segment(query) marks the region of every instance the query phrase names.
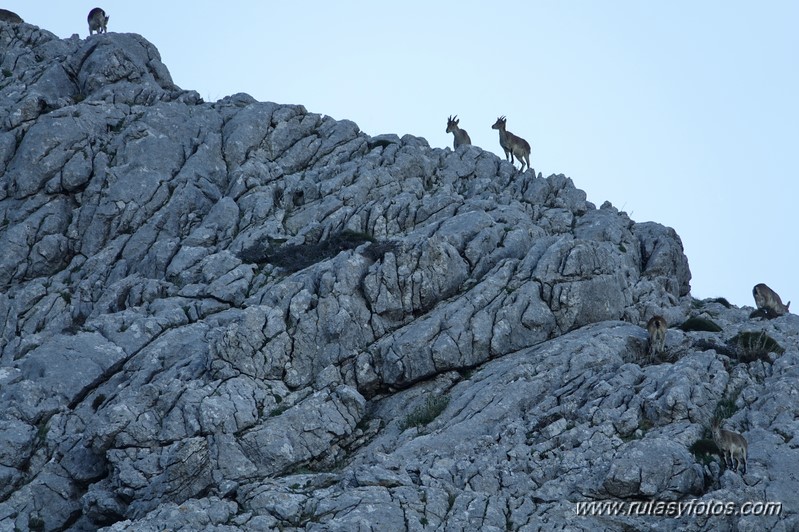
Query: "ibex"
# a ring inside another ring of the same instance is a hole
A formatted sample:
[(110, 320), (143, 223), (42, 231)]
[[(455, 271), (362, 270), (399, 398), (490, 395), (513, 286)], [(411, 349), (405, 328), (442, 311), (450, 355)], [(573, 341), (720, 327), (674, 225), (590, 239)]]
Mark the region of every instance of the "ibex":
[(762, 310), (768, 318), (781, 316), (789, 312), (790, 300), (787, 304), (783, 305), (780, 296), (764, 283), (759, 283), (753, 287), (753, 294), (755, 301), (758, 310)]
[(462, 145), (470, 145), (471, 141), (468, 134), (465, 130), (458, 128), (459, 120), (456, 115), (453, 119), (452, 115), (448, 119), (446, 131), (448, 133), (453, 133), (454, 137), (453, 148), (456, 149)]
[(20, 16), (13, 12), (5, 9), (0, 9), (0, 21), (7, 22), (13, 24), (18, 24), (23, 23), (23, 19)]
[(647, 324), (647, 329), (649, 337), (648, 346), (648, 354), (651, 358), (654, 355), (662, 353), (665, 347), (665, 343), (667, 328), (667, 322), (662, 316), (656, 315), (649, 320)]
[(90, 11), (87, 18), (91, 36), (94, 30), (99, 34), (102, 33), (106, 33), (107, 29), (106, 29), (110, 16), (107, 16), (103, 9), (96, 7)]
[(530, 166), (529, 157), (531, 151), (531, 147), (527, 141), (511, 133), (506, 131), (506, 118), (503, 116), (497, 119), (492, 128), (499, 130), (499, 136), (500, 144), (504, 151), (507, 159), (514, 163), (514, 154), (521, 164), (520, 171), (524, 171), (525, 161), (529, 170)]
[[(714, 441), (721, 452), (726, 466), (733, 467), (736, 472), (741, 463), (743, 463), (742, 473), (746, 474), (747, 464), (748, 444), (745, 438), (738, 433), (720, 428), (720, 420), (716, 419), (712, 425), (712, 436)], [(727, 459), (728, 455), (730, 461), (728, 466)]]

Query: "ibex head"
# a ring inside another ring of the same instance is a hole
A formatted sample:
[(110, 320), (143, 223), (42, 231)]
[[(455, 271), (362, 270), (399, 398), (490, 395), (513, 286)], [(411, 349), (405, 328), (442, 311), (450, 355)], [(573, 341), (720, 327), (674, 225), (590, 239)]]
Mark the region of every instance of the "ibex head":
[(518, 158), (521, 164), (520, 171), (524, 171), (525, 163), (528, 169), (530, 168), (529, 156), (532, 149), (526, 140), (511, 133), (506, 130), (506, 116), (500, 116), (493, 125), (491, 129), (499, 130), (499, 140), (507, 159), (513, 164), (514, 160), (514, 156)]
[(454, 137), (453, 148), (457, 150), (458, 147), (462, 145), (471, 145), (471, 140), (468, 134), (465, 130), (459, 128), (459, 120), (456, 115), (448, 118), (446, 133), (453, 133)]
[(446, 131), (448, 133), (455, 131), (458, 129), (459, 120), (455, 114), (455, 117), (450, 116), (448, 119)]

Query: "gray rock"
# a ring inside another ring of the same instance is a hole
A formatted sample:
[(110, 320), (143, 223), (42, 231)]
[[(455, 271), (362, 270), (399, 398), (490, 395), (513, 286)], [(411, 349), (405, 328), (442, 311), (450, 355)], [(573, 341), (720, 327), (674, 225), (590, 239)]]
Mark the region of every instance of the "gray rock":
[[(600, 529), (793, 529), (797, 523), (794, 457), (799, 415), (796, 393), (799, 319), (748, 320), (750, 310), (690, 299), (690, 270), (677, 233), (656, 223), (637, 223), (608, 203), (597, 209), (567, 176), (520, 174), (504, 160), (475, 146), (442, 150), (413, 135), (366, 135), (352, 122), (309, 112), (302, 106), (260, 102), (242, 93), (209, 104), (175, 86), (155, 47), (138, 35), (115, 33), (63, 40), (25, 23), (0, 26), (0, 64), (9, 72), (0, 88), (0, 494), (0, 530), (242, 530), (461, 529), (465, 530)], [(756, 521), (740, 514), (717, 520), (695, 516), (655, 522), (646, 516), (575, 516), (577, 501), (667, 500), (784, 501), (783, 513)], [(749, 470), (745, 476), (729, 470), (702, 444), (716, 414), (749, 440)], [(646, 320), (657, 312), (674, 327), (690, 316), (705, 316), (723, 327), (719, 333), (668, 331), (664, 357), (646, 358)], [(768, 333), (785, 351), (743, 353), (730, 343), (738, 332)]]
[(645, 441), (635, 441), (620, 449), (610, 466), (608, 474), (603, 483), (603, 487), (610, 498), (623, 499), (653, 499), (667, 501), (679, 500), (687, 495), (697, 495), (701, 492), (703, 481), (702, 467), (695, 463), (693, 457), (684, 446), (669, 440), (649, 438)]

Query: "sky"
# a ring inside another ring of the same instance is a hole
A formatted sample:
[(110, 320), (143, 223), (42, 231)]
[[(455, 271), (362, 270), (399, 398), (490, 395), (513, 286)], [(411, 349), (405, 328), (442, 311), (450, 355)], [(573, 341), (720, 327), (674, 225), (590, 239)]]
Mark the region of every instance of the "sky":
[(507, 115), (507, 129), (532, 144), (531, 163), (536, 172), (568, 175), (597, 207), (607, 200), (638, 222), (654, 221), (675, 229), (682, 239), (692, 274), (692, 295), (698, 298), (723, 297), (737, 306), (753, 306), (752, 287), (762, 281), (799, 307), (799, 280), (794, 274), (799, 256), (795, 220), (799, 166), (799, 1), (683, 0), (546, 0), (490, 2), (444, 0), (389, 2), (338, 1), (272, 2), (151, 2), (63, 2), (20, 0), (2, 3), (27, 21), (62, 37), (88, 36), (87, 11), (99, 5), (110, 17), (107, 31), (139, 33), (155, 45), (178, 87), (196, 91), (208, 102), (244, 91), (260, 101), (303, 105), (311, 112), (354, 121), (367, 134), (397, 133), (423, 137), (434, 147), (452, 147), (452, 135), (445, 133), (447, 117), (456, 113), (475, 145), (504, 157), (492, 125), (498, 116)]

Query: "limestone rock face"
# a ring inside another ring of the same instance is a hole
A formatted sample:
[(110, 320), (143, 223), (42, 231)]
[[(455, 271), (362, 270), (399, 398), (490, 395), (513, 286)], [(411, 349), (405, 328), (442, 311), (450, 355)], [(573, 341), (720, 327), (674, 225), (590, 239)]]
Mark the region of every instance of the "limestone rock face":
[[(608, 203), (596, 208), (567, 176), (519, 173), (509, 163), (475, 146), (441, 150), (414, 136), (366, 135), (354, 123), (309, 112), (301, 106), (259, 102), (241, 93), (210, 104), (174, 85), (154, 46), (138, 35), (114, 33), (62, 40), (32, 25), (0, 22), (0, 433), (0, 530), (173, 530), (536, 529), (540, 526), (619, 530), (654, 526), (649, 516), (576, 516), (577, 501), (655, 499), (785, 500), (783, 514), (756, 522), (745, 516), (674, 519), (662, 527), (690, 530), (762, 526), (787, 530), (797, 527), (795, 448), (799, 407), (795, 394), (798, 321), (791, 314), (766, 322), (750, 321), (745, 310), (690, 300), (689, 267), (677, 233), (656, 223), (637, 223)], [(722, 404), (728, 426), (749, 438), (750, 460), (746, 478), (725, 470), (715, 456), (693, 451)], [(647, 360), (645, 322), (655, 312), (676, 326), (691, 315), (708, 316), (723, 327), (722, 333), (667, 331), (667, 360)], [(753, 352), (742, 361), (730, 342), (738, 332), (765, 331), (785, 352)]]

